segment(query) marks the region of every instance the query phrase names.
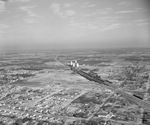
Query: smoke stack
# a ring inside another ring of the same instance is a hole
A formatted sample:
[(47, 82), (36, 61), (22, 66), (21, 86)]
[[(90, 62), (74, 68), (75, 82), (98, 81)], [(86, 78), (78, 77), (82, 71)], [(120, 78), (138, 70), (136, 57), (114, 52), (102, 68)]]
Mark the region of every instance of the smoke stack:
[(76, 67), (79, 67), (79, 65), (80, 64), (76, 63)]
[(72, 66), (75, 67), (75, 63), (73, 63)]
[(72, 67), (73, 63), (72, 60), (70, 64)]

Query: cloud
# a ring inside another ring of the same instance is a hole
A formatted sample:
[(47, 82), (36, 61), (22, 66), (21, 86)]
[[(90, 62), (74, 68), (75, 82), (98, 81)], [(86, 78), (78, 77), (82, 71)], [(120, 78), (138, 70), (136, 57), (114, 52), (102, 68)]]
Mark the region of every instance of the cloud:
[(62, 5), (66, 8), (67, 8), (71, 7), (71, 3), (65, 3)]
[(111, 30), (119, 28), (121, 25), (122, 24), (117, 23), (115, 24), (113, 24), (106, 26), (105, 25), (103, 29), (102, 27), (102, 31)]
[(5, 2), (4, 1), (0, 1), (0, 12), (4, 12), (6, 10), (5, 6)]
[(76, 21), (73, 19), (72, 19), (69, 24), (70, 28), (70, 31), (68, 35), (65, 35), (70, 39), (77, 38), (81, 36), (83, 36), (89, 33), (94, 31), (95, 30), (99, 28), (99, 26), (90, 22), (86, 21)]
[(37, 6), (21, 6), (23, 7), (19, 7), (19, 9), (25, 12), (26, 12), (29, 17), (33, 17), (37, 15), (30, 9), (36, 8), (35, 7)]
[(30, 0), (17, 0), (23, 2), (28, 2), (32, 0)]
[(89, 2), (85, 2), (81, 7), (82, 8), (91, 8), (96, 6), (96, 4), (93, 4)]
[(4, 24), (0, 24), (0, 39), (2, 37), (4, 30), (9, 28), (9, 25)]
[(50, 7), (50, 8), (53, 12), (55, 14), (61, 17), (63, 17), (63, 14), (60, 10), (60, 4), (56, 3), (52, 3)]
[(24, 20), (25, 22), (30, 24), (35, 23), (35, 19), (31, 18), (25, 18)]
[(1, 29), (5, 29), (9, 28), (9, 25), (4, 24), (0, 24), (0, 31)]
[(9, 0), (9, 2), (28, 2), (32, 0), (30, 0)]
[(119, 6), (128, 6), (132, 3), (128, 2), (124, 2), (126, 1), (118, 3)]
[(65, 13), (66, 16), (72, 16), (76, 14), (76, 12), (72, 10), (67, 10)]
[(89, 22), (84, 21), (82, 22), (78, 22), (73, 20), (70, 22), (70, 26), (80, 30), (84, 31), (88, 29), (96, 29), (99, 27), (97, 25)]
[(138, 25), (145, 25), (150, 24), (150, 18), (146, 19), (142, 19), (132, 21)]
[(119, 11), (115, 13), (117, 14), (126, 14), (136, 12), (133, 10), (127, 10), (125, 11)]
[(149, 22), (150, 21), (149, 17), (148, 19), (142, 19), (136, 20), (133, 22), (141, 23), (145, 22)]
[(73, 10), (64, 10), (64, 12), (61, 8), (61, 4), (57, 3), (52, 3), (50, 7), (50, 8), (54, 14), (55, 14), (63, 18), (69, 17), (74, 15), (77, 13)]
[(31, 9), (35, 8), (37, 6), (23, 6), (19, 8), (19, 9), (23, 11), (27, 14), (27, 18), (26, 16), (24, 19), (25, 22), (30, 24), (35, 23), (35, 19), (33, 18), (37, 16)]
[(109, 13), (105, 11), (101, 11), (98, 13), (104, 15), (102, 14), (106, 15), (104, 14), (109, 14)]

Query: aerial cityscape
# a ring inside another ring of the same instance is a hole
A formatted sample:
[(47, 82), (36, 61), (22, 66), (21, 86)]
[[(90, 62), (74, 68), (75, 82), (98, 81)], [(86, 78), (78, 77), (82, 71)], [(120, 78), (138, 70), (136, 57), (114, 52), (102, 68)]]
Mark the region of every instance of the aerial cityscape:
[(30, 52), (32, 51), (15, 53), (10, 52), (8, 53), (1, 53), (0, 57), (1, 61), (0, 70), (0, 93), (0, 118), (1, 124), (17, 124), (22, 125), (42, 124), (46, 125), (53, 124), (71, 124), (75, 125), (84, 124), (116, 125), (135, 125), (150, 124), (150, 81), (150, 49), (142, 49), (94, 50), (69, 50), (71, 51), (65, 50), (61, 51), (61, 55), (58, 54), (58, 51), (42, 51)]
[(0, 125), (150, 125), (150, 13), (150, 0), (0, 0)]

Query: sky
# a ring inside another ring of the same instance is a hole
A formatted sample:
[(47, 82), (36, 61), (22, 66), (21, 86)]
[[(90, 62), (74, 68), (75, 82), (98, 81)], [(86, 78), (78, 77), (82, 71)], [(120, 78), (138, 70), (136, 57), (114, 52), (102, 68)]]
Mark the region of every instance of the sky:
[(150, 7), (149, 9), (150, 4), (149, 0), (0, 0), (0, 49), (9, 48), (15, 49), (36, 48), (88, 48), (115, 48), (140, 47), (150, 47)]

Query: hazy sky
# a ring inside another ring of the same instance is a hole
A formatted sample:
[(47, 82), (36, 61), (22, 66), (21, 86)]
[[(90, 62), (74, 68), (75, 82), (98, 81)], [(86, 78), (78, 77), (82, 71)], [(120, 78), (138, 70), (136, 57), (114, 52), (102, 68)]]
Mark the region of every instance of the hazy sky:
[(49, 48), (58, 47), (101, 47), (99, 48), (108, 47), (150, 47), (150, 11), (149, 7), (150, 3), (149, 0), (8, 0), (5, 2), (4, 0), (0, 0), (0, 48), (5, 48), (9, 47), (14, 48), (20, 48), (45, 47)]

